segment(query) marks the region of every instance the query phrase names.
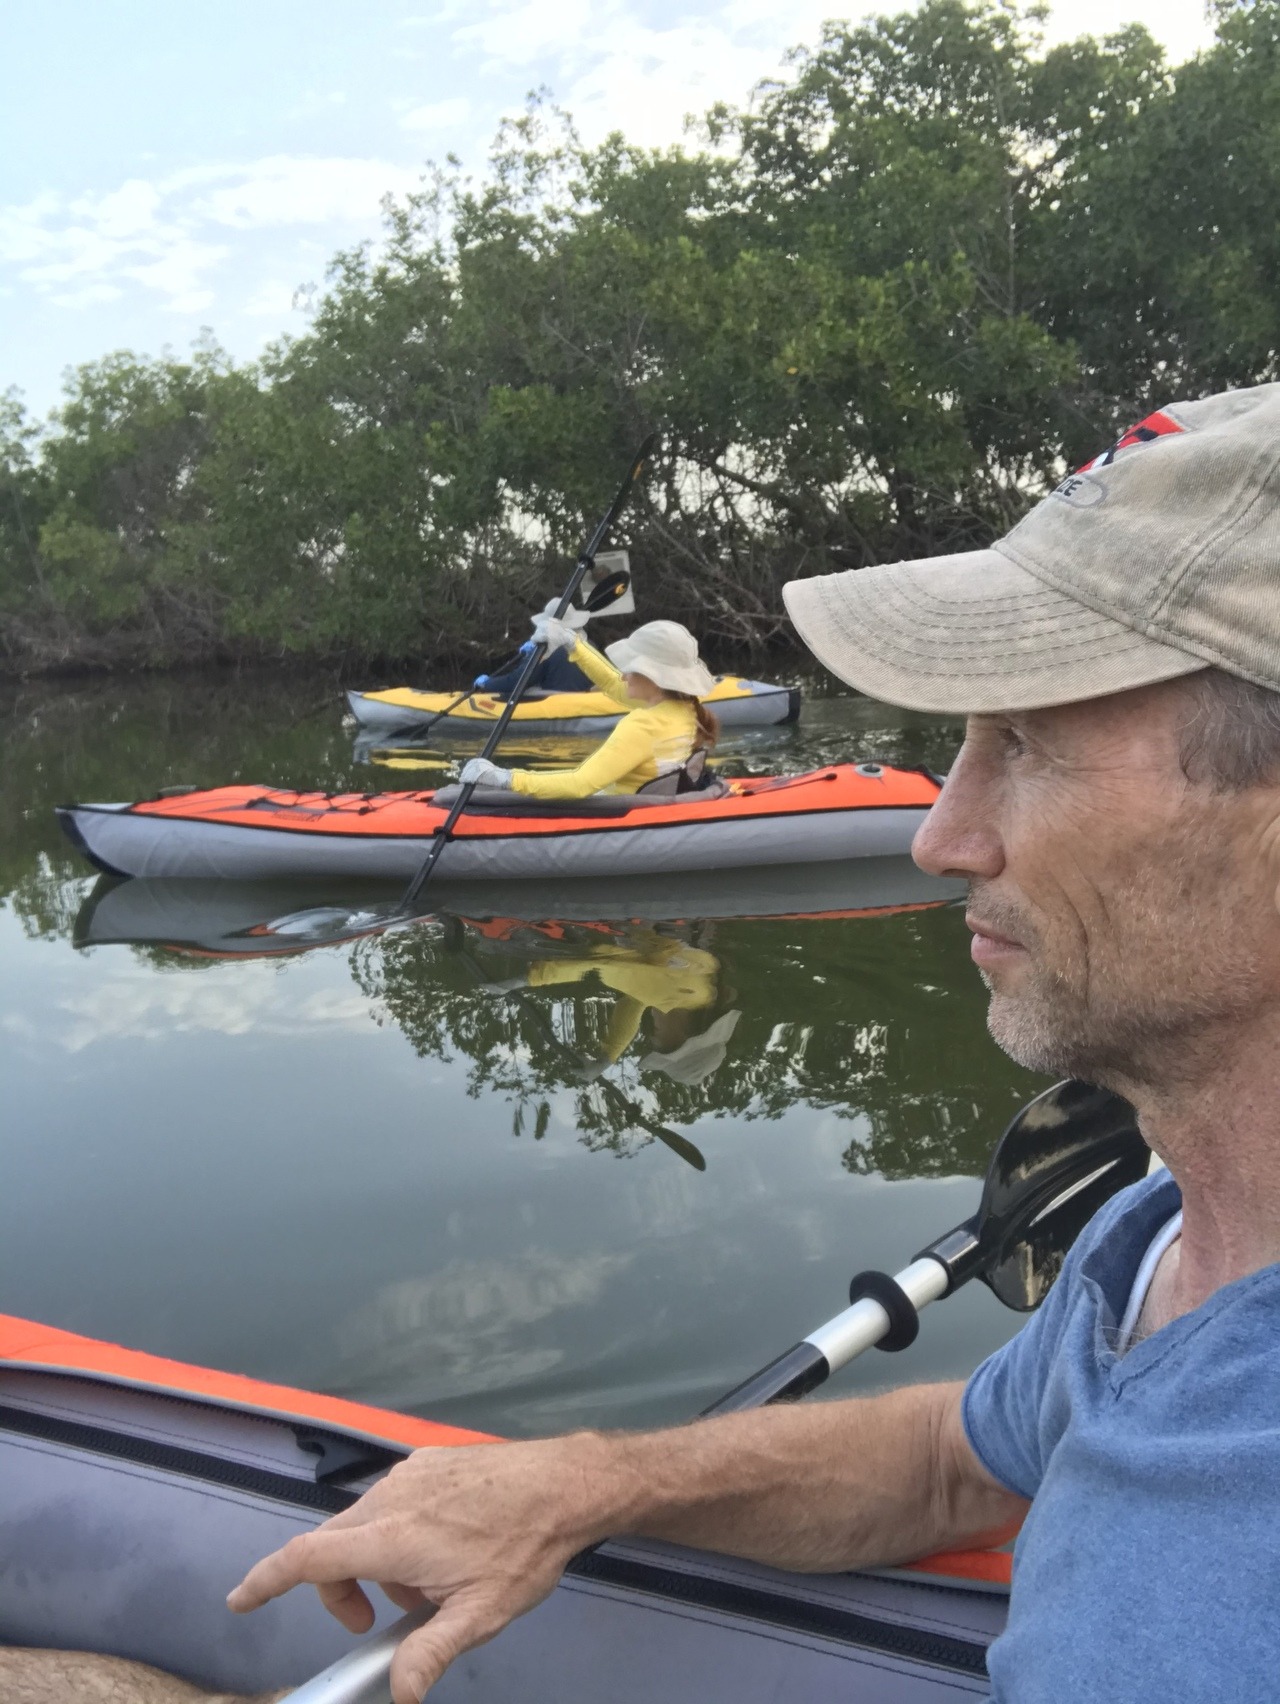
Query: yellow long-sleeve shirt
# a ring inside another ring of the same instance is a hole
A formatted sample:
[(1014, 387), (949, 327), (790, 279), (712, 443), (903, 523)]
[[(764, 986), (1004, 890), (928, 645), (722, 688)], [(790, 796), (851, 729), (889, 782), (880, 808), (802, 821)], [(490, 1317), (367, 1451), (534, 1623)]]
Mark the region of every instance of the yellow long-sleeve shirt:
[(540, 799), (576, 799), (600, 792), (632, 792), (687, 760), (695, 748), (697, 729), (694, 706), (668, 698), (653, 705), (643, 705), (628, 696), (621, 672), (580, 636), (572, 652), (572, 659), (599, 689), (629, 710), (600, 747), (575, 768), (549, 771), (512, 770), (511, 787), (516, 791)]

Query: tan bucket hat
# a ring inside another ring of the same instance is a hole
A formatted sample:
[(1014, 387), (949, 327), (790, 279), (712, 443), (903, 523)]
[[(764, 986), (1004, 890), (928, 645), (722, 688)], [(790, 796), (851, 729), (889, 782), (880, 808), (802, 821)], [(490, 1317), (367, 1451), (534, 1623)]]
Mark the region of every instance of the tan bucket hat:
[(664, 690), (703, 698), (715, 688), (716, 680), (699, 658), (697, 640), (682, 624), (666, 620), (658, 620), (641, 625), (625, 638), (609, 645), (604, 653), (620, 672), (639, 672)]
[(1013, 530), (989, 549), (794, 581), (784, 588), (785, 605), (803, 641), (832, 673), (873, 697), (918, 710), (958, 713), (1028, 709), (1088, 699), (1187, 674), (1211, 665), (1280, 691), (1280, 384), (1269, 384), (1166, 407), (1141, 422), (1104, 453), (1068, 477)]

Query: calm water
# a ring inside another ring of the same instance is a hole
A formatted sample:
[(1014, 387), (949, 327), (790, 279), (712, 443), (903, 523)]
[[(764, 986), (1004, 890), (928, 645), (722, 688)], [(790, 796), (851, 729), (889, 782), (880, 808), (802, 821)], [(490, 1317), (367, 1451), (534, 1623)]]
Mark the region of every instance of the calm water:
[[(854, 1270), (897, 1265), (972, 1209), (988, 1149), (1012, 1110), (1040, 1086), (994, 1050), (954, 896), (897, 862), (638, 884), (435, 890), (433, 915), (399, 933), (263, 958), (253, 924), (339, 894), (97, 881), (59, 837), (54, 803), (139, 796), (163, 785), (241, 780), (366, 789), (433, 784), (447, 753), (358, 754), (325, 682), (274, 685), (231, 679), (12, 691), (2, 699), (4, 809), (0, 829), (0, 1309), (171, 1355), (514, 1434), (586, 1423), (643, 1424), (687, 1416), (839, 1308)], [(809, 700), (799, 727), (742, 736), (723, 749), (730, 771), (798, 770), (843, 755), (946, 766), (957, 731), (856, 699)], [(899, 1359), (872, 1354), (841, 1377), (839, 1391), (963, 1373), (1018, 1324), (979, 1285), (925, 1314), (917, 1346)], [(703, 1172), (645, 1128), (657, 1120), (697, 1147)]]

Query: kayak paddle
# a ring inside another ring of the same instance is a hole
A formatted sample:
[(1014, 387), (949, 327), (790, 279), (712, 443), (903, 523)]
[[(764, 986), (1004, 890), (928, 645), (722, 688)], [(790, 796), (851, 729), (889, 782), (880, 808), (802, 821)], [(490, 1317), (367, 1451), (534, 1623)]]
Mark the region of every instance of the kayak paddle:
[[(601, 579), (593, 588), (582, 607), (588, 614), (598, 613), (624, 596), (630, 587), (630, 574), (620, 570)], [(477, 688), (473, 685), (461, 692), (449, 703), (422, 723), (406, 724), (405, 732), (413, 731), (419, 738), (424, 737), (440, 722), (460, 706)], [(514, 665), (521, 656), (526, 656), (534, 649), (531, 640), (524, 645), (494, 672), (501, 674)]]
[(900, 1351), (916, 1339), (919, 1309), (979, 1276), (1004, 1304), (1015, 1311), (1032, 1312), (1047, 1295), (1073, 1242), (1090, 1218), (1111, 1195), (1146, 1174), (1150, 1156), (1129, 1103), (1104, 1090), (1069, 1079), (1040, 1094), (1013, 1118), (993, 1151), (977, 1213), (929, 1245), (894, 1277), (874, 1272), (860, 1273), (850, 1285), (850, 1306), (705, 1411), (709, 1415), (741, 1411), (805, 1395), (871, 1346)]
[[(1145, 1176), (1150, 1156), (1130, 1105), (1109, 1092), (1069, 1079), (1044, 1092), (1014, 1116), (992, 1153), (977, 1213), (931, 1244), (898, 1274), (862, 1273), (852, 1281), (850, 1306), (703, 1412), (710, 1417), (801, 1397), (872, 1346), (899, 1351), (916, 1338), (919, 1309), (980, 1276), (1004, 1304), (1019, 1311), (1032, 1311), (1048, 1292), (1072, 1243), (1094, 1212), (1119, 1189)], [(424, 1605), (406, 1615), (288, 1695), (290, 1704), (389, 1704), (391, 1661), (400, 1642), (434, 1613), (434, 1606)], [(588, 1550), (568, 1563), (567, 1573), (593, 1554)]]
[[(434, 833), (429, 851), (398, 903), (391, 910), (380, 908), (345, 912), (335, 907), (314, 907), (273, 920), (269, 927), (272, 934), (293, 937), (315, 944), (336, 944), (355, 935), (363, 935), (411, 921), (416, 900), (430, 878), (458, 820), (475, 790), (475, 783), (463, 784), (443, 825)], [(640, 478), (658, 438), (653, 433), (644, 440), (612, 504), (584, 546), (555, 612), (557, 620), (563, 616)], [(511, 721), (522, 694), (546, 650), (545, 645), (533, 644), (525, 661), (525, 665), (479, 756), (490, 758)], [(584, 607), (596, 612), (619, 599), (629, 587), (631, 577), (622, 570), (606, 576), (594, 588)]]
[[(657, 439), (652, 433), (642, 443), (612, 503), (579, 554), (572, 573), (555, 611), (555, 619), (560, 619), (567, 612), (582, 581), (619, 517), (644, 471)], [(433, 837), (431, 846), (421, 866), (405, 890), (398, 909), (404, 914), (410, 913), (422, 889), (429, 880), (460, 816), (466, 808), (475, 789), (475, 783), (466, 783), (462, 787), (445, 821)], [(546, 653), (546, 645), (540, 642), (534, 644), (499, 718), (479, 755), (483, 759), (491, 758), (508, 727), (528, 683)], [(613, 590), (604, 597), (601, 604), (616, 601), (621, 591)], [(601, 586), (606, 590), (622, 576), (610, 576)]]

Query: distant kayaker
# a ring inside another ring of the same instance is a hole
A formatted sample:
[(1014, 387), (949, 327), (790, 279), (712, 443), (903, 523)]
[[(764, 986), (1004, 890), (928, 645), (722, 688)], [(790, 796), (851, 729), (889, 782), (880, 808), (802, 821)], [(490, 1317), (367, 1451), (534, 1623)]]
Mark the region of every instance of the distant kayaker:
[[(591, 691), (592, 681), (570, 658), (568, 649), (558, 647), (543, 657), (527, 687), (546, 693)], [(520, 679), (527, 653), (534, 645), (532, 639), (523, 646), (512, 664), (504, 670), (477, 676), (473, 683), (474, 687), (505, 701)], [(586, 627), (590, 617), (587, 612), (571, 606), (562, 618), (563, 623), (578, 634)], [(561, 600), (554, 598), (546, 604), (543, 617), (553, 617)]]
[(990, 990), (990, 1031), (1004, 1050), (1034, 1071), (1077, 1076), (1127, 1095), (1167, 1170), (1113, 1197), (1081, 1235), (1048, 1299), (1023, 1330), (964, 1382), (905, 1387), (870, 1399), (785, 1405), (648, 1434), (601, 1434), (417, 1452), (345, 1512), (257, 1564), (230, 1602), (247, 1611), (308, 1580), (349, 1629), (366, 1630), (373, 1613), (358, 1580), (393, 1583), (399, 1603), (423, 1596), (440, 1610), (399, 1648), (392, 1679), (397, 1704), (412, 1704), (457, 1657), (547, 1596), (573, 1554), (611, 1534), (644, 1534), (802, 1570), (860, 1569), (998, 1539), (1020, 1524), (1008, 1625), (987, 1658), (996, 1704), (1193, 1704), (1277, 1696), (1276, 1565), (1280, 1491), (1280, 385), (1267, 385), (1163, 409), (1065, 481), (993, 549), (808, 579), (787, 588), (788, 609), (805, 642), (838, 677), (897, 706), (968, 717), (965, 742), (914, 848), (924, 869), (968, 879), (972, 956)]
[[(1166, 1170), (1114, 1196), (1083, 1230), (1039, 1312), (966, 1381), (908, 1386), (869, 1399), (790, 1404), (642, 1434), (601, 1434), (417, 1451), (343, 1512), (259, 1562), (229, 1598), (234, 1610), (251, 1611), (305, 1581), (353, 1633), (374, 1621), (362, 1582), (380, 1582), (404, 1608), (426, 1599), (438, 1612), (400, 1645), (391, 1674), (396, 1704), (414, 1704), (454, 1660), (549, 1595), (573, 1555), (612, 1534), (644, 1535), (803, 1571), (860, 1570), (1017, 1536), (1007, 1629), (987, 1651), (993, 1704), (1257, 1704), (1278, 1696), (1277, 1530), (1280, 1508), (1280, 384), (1166, 407), (1068, 478), (992, 549), (807, 579), (786, 588), (791, 619), (823, 664), (858, 689), (910, 710), (967, 716), (965, 741), (913, 848), (924, 869), (968, 881), (972, 957), (990, 991), (989, 1028), (998, 1045), (1030, 1070), (1081, 1078), (1127, 1096)], [(18, 1697), (45, 1704), (73, 1695), (52, 1682), (61, 1654), (13, 1652)], [(159, 1676), (146, 1698), (178, 1704), (191, 1690)]]
[(680, 624), (669, 621), (648, 622), (601, 653), (593, 648), (578, 629), (545, 612), (534, 621), (535, 640), (569, 656), (595, 686), (629, 711), (594, 753), (573, 769), (541, 771), (503, 768), (482, 757), (470, 760), (461, 770), (461, 782), (512, 790), (539, 799), (577, 799), (601, 792), (631, 793), (670, 777), (673, 791), (694, 754), (709, 751), (718, 737), (717, 719), (699, 700), (714, 689), (715, 678), (700, 660), (696, 638)]

